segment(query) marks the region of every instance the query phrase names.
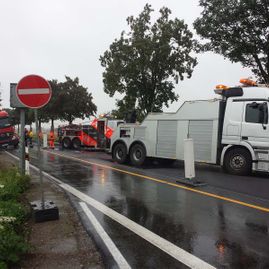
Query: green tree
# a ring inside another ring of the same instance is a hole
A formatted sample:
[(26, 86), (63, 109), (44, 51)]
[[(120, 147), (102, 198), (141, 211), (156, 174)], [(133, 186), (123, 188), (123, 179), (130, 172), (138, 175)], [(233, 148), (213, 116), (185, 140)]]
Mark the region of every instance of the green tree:
[(86, 88), (79, 84), (79, 79), (76, 77), (73, 81), (70, 77), (66, 76), (66, 81), (60, 84), (60, 93), (58, 97), (59, 99), (59, 106), (61, 105), (60, 113), (59, 118), (63, 120), (67, 120), (70, 125), (75, 118), (80, 118), (85, 119), (83, 118), (91, 116), (96, 113), (97, 109), (96, 105), (93, 103), (93, 99), (92, 94), (88, 92)]
[[(116, 100), (116, 109), (112, 110), (112, 115), (117, 118), (120, 119), (126, 119), (126, 114), (134, 110), (136, 102), (136, 98), (134, 96), (130, 95), (126, 95), (120, 100)], [(139, 111), (139, 115), (138, 116), (141, 121), (143, 119), (145, 115)]]
[(34, 110), (32, 109), (26, 109), (25, 114), (25, 123), (28, 125), (33, 125), (31, 124), (35, 122)]
[(64, 95), (64, 91), (62, 88), (62, 83), (60, 83), (56, 80), (54, 79), (49, 81), (52, 91), (52, 96), (48, 104), (42, 108), (41, 108), (39, 112), (40, 116), (40, 119), (45, 122), (51, 121), (51, 130), (54, 130), (54, 121), (60, 118), (63, 113), (63, 107), (62, 96)]
[(200, 0), (200, 5), (203, 9), (201, 15), (202, 16), (195, 21), (194, 26), (198, 34), (204, 39), (210, 40), (210, 41), (202, 46), (202, 50), (206, 51), (210, 50), (222, 55), (234, 62), (240, 62), (243, 66), (251, 68), (252, 72), (258, 77), (261, 82), (269, 83), (269, 4), (268, 0), (229, 0), (225, 1), (217, 0)]
[(8, 113), (13, 125), (18, 125), (20, 122), (20, 111), (17, 107), (16, 109), (12, 108), (4, 108), (2, 109)]
[(115, 40), (100, 58), (101, 65), (105, 68), (103, 75), (104, 91), (111, 96), (118, 92), (124, 95), (123, 100), (118, 100), (117, 103), (119, 110), (127, 109), (136, 109), (140, 118), (152, 111), (162, 111), (163, 104), (168, 108), (169, 102), (177, 101), (178, 97), (173, 90), (174, 88), (174, 81), (183, 80), (186, 75), (190, 79), (194, 67), (197, 63), (196, 59), (190, 55), (195, 45), (192, 34), (183, 20), (169, 18), (171, 12), (168, 8), (164, 7), (160, 9), (160, 16), (152, 25), (151, 20), (151, 14), (153, 10), (149, 4), (146, 4), (143, 10), (136, 19), (132, 16), (127, 18), (127, 22), (130, 28), (130, 32), (122, 32), (120, 38)]
[[(20, 108), (5, 108), (2, 110), (5, 110), (9, 115), (12, 125), (17, 125), (17, 129), (19, 132), (20, 118)], [(31, 125), (31, 124), (34, 120), (33, 116), (31, 114), (31, 110), (29, 109), (25, 109), (25, 123)]]

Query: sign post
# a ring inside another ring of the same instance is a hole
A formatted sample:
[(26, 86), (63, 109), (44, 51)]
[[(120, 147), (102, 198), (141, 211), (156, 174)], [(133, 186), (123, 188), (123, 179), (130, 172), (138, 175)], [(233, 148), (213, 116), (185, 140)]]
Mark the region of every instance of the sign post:
[(41, 198), (41, 202), (38, 201), (31, 203), (34, 213), (35, 221), (38, 222), (42, 222), (42, 221), (58, 219), (59, 215), (58, 209), (52, 201), (45, 202), (44, 198), (43, 183), (42, 161), (42, 156), (40, 150), (40, 138), (38, 124), (38, 113), (37, 109), (42, 107), (46, 105), (50, 100), (52, 93), (50, 85), (43, 77), (36, 75), (29, 75), (22, 78), (17, 85), (16, 90), (16, 95), (19, 101), (24, 105), (29, 108), (34, 109), (35, 113), (37, 143), (39, 167), (40, 185)]
[(26, 109), (22, 108), (20, 110), (20, 126), (21, 124), (20, 133), (20, 152), (19, 150), (20, 156), (20, 160), (19, 165), (20, 171), (22, 175), (25, 175), (25, 110)]
[(37, 109), (34, 109), (35, 119), (36, 129), (37, 141), (38, 157), (37, 155), (39, 162), (39, 170), (40, 184), (41, 200), (41, 204), (43, 210), (44, 208), (44, 199), (43, 182), (42, 164), (43, 159), (42, 161), (41, 158), (40, 145), (40, 138), (38, 124), (38, 113)]

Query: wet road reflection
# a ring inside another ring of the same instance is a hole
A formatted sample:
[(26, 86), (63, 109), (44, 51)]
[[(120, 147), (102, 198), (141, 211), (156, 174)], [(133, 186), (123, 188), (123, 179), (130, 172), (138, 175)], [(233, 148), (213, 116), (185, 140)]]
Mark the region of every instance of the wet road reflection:
[[(269, 268), (269, 228), (268, 214), (252, 209), (214, 199), (180, 189), (139, 178), (94, 165), (83, 164), (44, 152), (44, 170), (106, 205), (182, 248), (218, 268)], [(109, 234), (134, 268), (185, 268), (183, 266), (145, 241), (98, 212), (95, 212), (99, 220)], [(37, 161), (33, 158), (33, 162)]]

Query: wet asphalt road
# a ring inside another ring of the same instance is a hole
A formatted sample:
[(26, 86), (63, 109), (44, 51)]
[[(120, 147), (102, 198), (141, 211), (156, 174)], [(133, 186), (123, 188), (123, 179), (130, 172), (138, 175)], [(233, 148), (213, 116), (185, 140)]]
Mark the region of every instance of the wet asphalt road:
[[(61, 157), (44, 151), (44, 170), (49, 173), (125, 216), (217, 268), (269, 268), (269, 213), (215, 198), (138, 177), (92, 164), (87, 164)], [(208, 185), (198, 189), (208, 192), (239, 200), (244, 202), (269, 208), (269, 175), (257, 175), (249, 177), (240, 177), (223, 174), (218, 167), (199, 165), (197, 171), (197, 178), (208, 183)], [(132, 268), (186, 268), (186, 266), (180, 263), (162, 251), (96, 210), (91, 208), (93, 212), (105, 230), (112, 239)], [(180, 163), (175, 166), (168, 167), (157, 165), (150, 165), (140, 169), (115, 164), (111, 162), (110, 156), (103, 153), (92, 152), (54, 151), (58, 153), (73, 156), (99, 164), (118, 168), (171, 182), (183, 176), (184, 172)], [(81, 212), (80, 212), (85, 224), (102, 249), (103, 247), (93, 229)], [(36, 153), (31, 151), (31, 160), (32, 164), (37, 164)], [(116, 267), (112, 258), (108, 256), (108, 267)], [(80, 210), (76, 203), (77, 199), (73, 198), (74, 205)]]

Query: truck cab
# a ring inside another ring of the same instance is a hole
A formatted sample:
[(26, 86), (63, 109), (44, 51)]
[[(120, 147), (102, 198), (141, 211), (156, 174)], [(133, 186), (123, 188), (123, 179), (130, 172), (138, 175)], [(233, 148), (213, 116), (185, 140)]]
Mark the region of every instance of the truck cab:
[(18, 146), (19, 140), (18, 136), (15, 133), (15, 129), (11, 122), (11, 120), (8, 113), (6, 111), (2, 110), (1, 112), (0, 110), (0, 147), (4, 148), (2, 147), (12, 146), (15, 148)]
[[(252, 171), (250, 170), (265, 171), (269, 171), (269, 161), (268, 157), (269, 151), (269, 136), (268, 113), (269, 92), (269, 88), (264, 86), (259, 87), (255, 86), (249, 87), (242, 87), (242, 96), (235, 96), (227, 98), (226, 105), (221, 144), (224, 146), (221, 159), (221, 164), (230, 172), (237, 169), (238, 173), (242, 166), (245, 166), (245, 173)], [(233, 155), (233, 157), (227, 157), (227, 155)]]

